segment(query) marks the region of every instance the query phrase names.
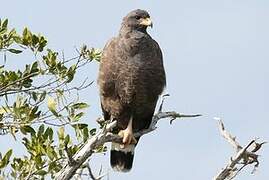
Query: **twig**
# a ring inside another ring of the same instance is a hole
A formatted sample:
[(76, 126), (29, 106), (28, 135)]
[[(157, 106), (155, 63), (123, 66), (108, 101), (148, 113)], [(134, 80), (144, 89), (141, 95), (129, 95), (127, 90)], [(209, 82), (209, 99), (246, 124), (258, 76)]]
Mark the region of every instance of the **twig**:
[(101, 179), (96, 178), (93, 173), (90, 167), (89, 162), (87, 165), (87, 170), (88, 168), (89, 175), (92, 180), (99, 180)]
[(160, 104), (158, 112), (162, 112), (163, 111), (163, 107), (164, 101), (166, 97), (171, 96), (168, 94), (164, 94), (163, 96), (162, 94), (161, 103), (162, 104)]
[(101, 174), (102, 172), (102, 165), (99, 171), (99, 173), (97, 177), (94, 175), (90, 166), (89, 161), (86, 166), (88, 170), (90, 178), (93, 180), (100, 180), (104, 177), (108, 175), (109, 172), (107, 172), (103, 174)]
[(167, 115), (172, 117), (170, 121), (170, 124), (172, 124), (174, 120), (176, 120), (178, 118), (185, 118), (198, 117), (203, 115), (199, 114), (190, 114), (192, 115), (181, 114), (174, 112), (169, 112), (169, 114), (167, 114)]
[(251, 140), (247, 145), (243, 147), (235, 140), (236, 138), (229, 133), (225, 128), (223, 123), (220, 118), (215, 118), (219, 123), (219, 129), (221, 134), (232, 146), (235, 149), (236, 153), (229, 161), (225, 167), (212, 179), (215, 180), (228, 180), (232, 179), (244, 168), (248, 165), (255, 163), (253, 171), (258, 167), (259, 163), (257, 154), (255, 154), (261, 147), (265, 142), (259, 143), (256, 140), (258, 139)]

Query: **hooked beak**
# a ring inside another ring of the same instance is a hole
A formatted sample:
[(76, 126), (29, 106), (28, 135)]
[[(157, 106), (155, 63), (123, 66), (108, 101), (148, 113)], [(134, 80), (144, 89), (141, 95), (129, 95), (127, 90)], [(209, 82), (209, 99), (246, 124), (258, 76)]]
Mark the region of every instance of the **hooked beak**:
[(142, 25), (146, 26), (150, 26), (152, 29), (153, 25), (153, 24), (150, 18), (143, 18), (140, 23)]

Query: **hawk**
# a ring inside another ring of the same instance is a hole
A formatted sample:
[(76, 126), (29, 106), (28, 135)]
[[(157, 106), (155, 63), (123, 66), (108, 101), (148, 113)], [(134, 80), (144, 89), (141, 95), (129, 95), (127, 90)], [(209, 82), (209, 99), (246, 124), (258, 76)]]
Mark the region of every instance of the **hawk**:
[(100, 100), (104, 118), (107, 122), (115, 120), (117, 124), (113, 131), (123, 138), (122, 144), (112, 143), (110, 157), (110, 162), (113, 169), (118, 171), (125, 172), (131, 170), (133, 162), (134, 150), (139, 140), (139, 137), (135, 138), (132, 133), (148, 128), (151, 122), (159, 95), (162, 93), (166, 83), (165, 73), (163, 65), (163, 59), (161, 50), (158, 44), (147, 32), (147, 27), (152, 26), (152, 22), (147, 11), (138, 9), (127, 14), (123, 19), (119, 33), (117, 36), (108, 41), (103, 50), (99, 69), (98, 82), (100, 93)]

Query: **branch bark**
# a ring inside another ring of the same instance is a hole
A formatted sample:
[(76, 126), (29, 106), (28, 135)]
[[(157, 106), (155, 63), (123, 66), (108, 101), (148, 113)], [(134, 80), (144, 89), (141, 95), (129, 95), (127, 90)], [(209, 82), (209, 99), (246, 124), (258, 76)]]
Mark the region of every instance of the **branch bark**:
[(250, 141), (247, 145), (243, 147), (237, 142), (235, 137), (230, 134), (225, 128), (223, 122), (218, 118), (214, 118), (219, 121), (219, 129), (221, 134), (231, 145), (234, 149), (235, 149), (236, 153), (233, 157), (232, 156), (226, 166), (212, 179), (215, 180), (228, 180), (232, 179), (245, 167), (251, 164), (255, 163), (254, 168), (252, 172), (253, 173), (259, 165), (258, 156), (256, 153), (262, 146), (265, 142), (259, 143), (258, 143), (256, 139)]
[[(116, 121), (113, 122), (107, 125), (85, 143), (82, 147), (72, 158), (72, 163), (68, 162), (65, 162), (61, 171), (57, 174), (56, 179), (59, 180), (67, 180), (72, 178), (72, 177), (75, 173), (82, 165), (95, 151), (95, 149), (101, 146), (105, 143), (110, 142), (122, 142), (122, 138), (117, 135), (113, 134), (110, 132), (112, 128), (116, 126)], [(151, 124), (149, 128), (138, 132), (133, 135), (136, 137), (141, 136), (145, 134), (149, 133), (153, 131), (157, 128), (156, 126), (159, 120), (166, 118), (169, 118), (173, 120), (177, 118), (190, 117), (195, 117), (202, 116), (198, 114), (193, 115), (189, 115), (181, 114), (171, 111), (173, 112), (159, 112), (155, 115), (153, 117)]]

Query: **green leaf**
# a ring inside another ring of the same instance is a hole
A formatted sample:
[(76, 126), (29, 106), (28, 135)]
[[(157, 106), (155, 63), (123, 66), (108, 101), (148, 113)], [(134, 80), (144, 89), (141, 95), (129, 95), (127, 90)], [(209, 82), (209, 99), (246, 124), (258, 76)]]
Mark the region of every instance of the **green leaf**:
[(41, 52), (42, 52), (44, 48), (47, 44), (47, 39), (46, 41), (45, 37), (41, 36), (39, 39), (39, 44), (38, 51)]
[[(42, 160), (41, 155), (38, 155), (34, 157), (35, 164), (37, 167), (41, 167), (42, 165)], [(38, 143), (37, 147), (39, 145)]]
[(30, 88), (32, 85), (33, 80), (31, 79), (26, 79), (23, 83), (23, 87), (28, 88)]
[(21, 50), (13, 49), (8, 49), (9, 52), (13, 53), (18, 54), (22, 52)]
[(6, 29), (8, 24), (8, 19), (5, 19), (2, 25), (2, 28)]
[(96, 134), (96, 128), (94, 128), (90, 130), (91, 137), (92, 136)]
[(49, 110), (52, 111), (56, 111), (56, 107), (57, 103), (56, 102), (52, 97), (48, 97), (48, 102), (47, 102)]
[(21, 44), (22, 42), (22, 38), (20, 36), (16, 35), (13, 37), (13, 39), (16, 43)]
[(37, 97), (38, 99), (37, 94), (36, 92), (32, 92), (32, 96), (35, 102), (36, 100), (37, 102)]
[(82, 131), (83, 137), (83, 142), (86, 142), (87, 141), (89, 137), (89, 133), (88, 128), (84, 128)]
[(45, 132), (44, 135), (44, 136), (49, 137), (50, 140), (54, 139), (53, 138), (53, 132), (52, 128), (48, 127)]
[(32, 64), (31, 68), (30, 73), (35, 73), (39, 71), (38, 64), (38, 62), (36, 61)]
[(10, 158), (12, 154), (12, 149), (8, 150), (8, 151), (0, 161), (0, 169), (6, 167), (8, 165)]
[(38, 170), (35, 174), (42, 176), (46, 175), (47, 173), (47, 171), (40, 169), (42, 170)]
[(83, 129), (89, 126), (88, 125), (88, 124), (81, 123), (79, 124), (72, 125), (74, 128)]
[(58, 138), (60, 139), (64, 139), (64, 127), (60, 127), (57, 133), (58, 133)]
[(48, 103), (48, 108), (53, 114), (54, 115), (57, 117), (61, 116), (56, 112), (56, 106), (57, 104), (55, 100), (51, 97), (49, 97), (48, 100), (47, 105)]
[(68, 145), (68, 144), (70, 141), (70, 137), (71, 136), (67, 135), (64, 140), (64, 144), (67, 145)]
[(47, 92), (45, 91), (43, 91), (39, 98), (39, 101), (42, 102), (46, 97)]
[(16, 31), (17, 30), (13, 29), (9, 32), (8, 37), (8, 39), (11, 39), (15, 34), (16, 36)]
[(32, 42), (34, 46), (38, 43), (39, 40), (38, 35), (37, 37), (34, 33), (32, 36)]
[(57, 164), (56, 161), (51, 161), (53, 162), (49, 163), (48, 171), (51, 172), (49, 171), (53, 171), (53, 170), (57, 172), (57, 169), (61, 168), (59, 167), (61, 166)]
[(12, 149), (10, 149), (5, 155), (3, 159), (5, 159), (9, 160), (12, 154)]
[(77, 109), (84, 109), (89, 107), (90, 106), (86, 103), (82, 102), (78, 103), (76, 103), (71, 106), (72, 108)]
[(31, 46), (32, 38), (32, 33), (26, 28), (24, 28), (23, 33), (23, 42), (22, 40), (23, 45), (29, 46), (30, 44)]
[(20, 127), (20, 131), (25, 135), (28, 133), (31, 133), (29, 134), (34, 135), (36, 133), (34, 129), (30, 126), (27, 125), (25, 126)]
[(57, 157), (57, 155), (52, 147), (48, 147), (47, 150), (46, 148), (47, 154), (50, 160), (56, 159)]
[(43, 123), (39, 128), (38, 131), (37, 137), (38, 135), (38, 137), (42, 135), (44, 132), (45, 127)]
[(80, 119), (84, 114), (84, 112), (81, 112), (77, 114), (73, 117), (73, 122), (76, 122), (80, 120)]
[(77, 66), (75, 65), (73, 65), (68, 69), (67, 74), (68, 80), (66, 82), (68, 83), (72, 81), (74, 77), (75, 71), (76, 73)]

